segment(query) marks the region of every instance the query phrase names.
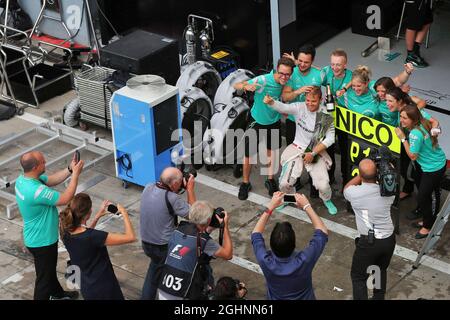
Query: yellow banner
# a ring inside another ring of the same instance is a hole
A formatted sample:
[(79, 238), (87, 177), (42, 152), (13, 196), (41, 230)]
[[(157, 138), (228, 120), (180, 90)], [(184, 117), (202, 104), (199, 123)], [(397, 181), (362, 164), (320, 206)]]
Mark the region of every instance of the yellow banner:
[(335, 114), (334, 115), (335, 127), (340, 130), (355, 136), (361, 139), (380, 146), (383, 145), (387, 146), (393, 152), (400, 154), (401, 146), (401, 142), (396, 135), (394, 127), (374, 119), (352, 111), (346, 108), (336, 106)]

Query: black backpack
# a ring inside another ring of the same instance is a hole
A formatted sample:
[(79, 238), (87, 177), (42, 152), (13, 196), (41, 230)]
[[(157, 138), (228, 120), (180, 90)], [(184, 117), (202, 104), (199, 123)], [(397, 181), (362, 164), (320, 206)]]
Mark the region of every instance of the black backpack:
[(16, 107), (7, 103), (2, 101), (1, 103), (0, 101), (0, 121), (3, 120), (7, 120), (11, 118), (15, 115), (16, 111)]

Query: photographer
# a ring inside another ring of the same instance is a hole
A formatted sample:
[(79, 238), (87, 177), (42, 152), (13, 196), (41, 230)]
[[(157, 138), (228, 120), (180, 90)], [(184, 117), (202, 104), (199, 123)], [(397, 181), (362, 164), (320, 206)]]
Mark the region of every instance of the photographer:
[(91, 216), (92, 210), (92, 202), (89, 196), (83, 193), (79, 193), (72, 200), (66, 208), (60, 213), (60, 234), (66, 248), (70, 256), (71, 265), (80, 267), (81, 274), (81, 282), (80, 287), (84, 300), (124, 300), (123, 295), (113, 269), (106, 246), (119, 245), (137, 241), (127, 211), (119, 204), (117, 208), (123, 218), (125, 230), (125, 233), (110, 233), (94, 229), (99, 219), (107, 213), (107, 209), (109, 202), (105, 200), (89, 226), (86, 225)]
[(219, 279), (216, 284), (212, 298), (212, 300), (244, 300), (244, 299), (248, 291), (244, 283), (238, 280), (226, 276)]
[(353, 257), (351, 272), (351, 276), (353, 288), (353, 298), (356, 300), (368, 300), (367, 283), (368, 275), (367, 270), (369, 266), (378, 266), (380, 269), (380, 287), (373, 290), (373, 299), (379, 300), (383, 300), (385, 295), (387, 278), (387, 269), (394, 251), (396, 242), (394, 232), (394, 227), (391, 218), (391, 206), (396, 196), (381, 197), (380, 187), (377, 183), (377, 168), (375, 162), (369, 159), (363, 159), (359, 164), (359, 175), (348, 182), (344, 188), (344, 197), (350, 202), (355, 213), (357, 228), (360, 236), (355, 239), (356, 248)]
[[(164, 265), (160, 271), (158, 283), (159, 300), (180, 300), (184, 299), (197, 300), (208, 299), (209, 292), (213, 289), (214, 283), (212, 275), (212, 270), (209, 263), (212, 257), (217, 257), (229, 260), (233, 257), (232, 243), (229, 230), (229, 216), (227, 212), (214, 210), (210, 203), (206, 201), (197, 201), (191, 207), (189, 214), (189, 222), (185, 221), (181, 222), (170, 239), (168, 246), (168, 254)], [(215, 224), (221, 225), (223, 232), (223, 244), (220, 245), (212, 239), (207, 232)], [(216, 220), (216, 223), (210, 222)]]
[[(196, 201), (194, 190), (194, 175), (189, 175), (189, 178), (183, 177), (183, 172), (176, 168), (168, 167), (161, 172), (160, 180), (155, 184), (150, 184), (146, 186), (141, 196), (140, 217), (140, 231), (142, 242), (142, 246), (145, 253), (151, 259), (142, 290), (142, 300), (154, 300), (156, 296), (157, 285), (155, 276), (157, 269), (163, 265), (167, 255), (167, 248), (169, 240), (177, 226), (177, 216), (185, 218), (189, 215), (189, 205), (191, 205)], [(187, 202), (178, 193), (185, 187), (187, 194)]]
[(267, 298), (271, 300), (316, 300), (312, 283), (312, 271), (320, 256), (328, 240), (328, 231), (321, 219), (315, 212), (305, 195), (299, 194), (295, 194), (295, 198), (297, 207), (303, 209), (310, 219), (314, 229), (314, 234), (308, 246), (304, 250), (294, 253), (296, 242), (295, 232), (289, 222), (277, 223), (272, 231), (270, 238), (270, 247), (272, 251), (267, 251), (263, 235), (264, 229), (273, 211), (283, 203), (284, 194), (280, 192), (275, 192), (271, 201), (266, 209), (262, 214), (253, 231), (251, 237), (254, 252), (257, 260), (263, 272), (267, 285)]

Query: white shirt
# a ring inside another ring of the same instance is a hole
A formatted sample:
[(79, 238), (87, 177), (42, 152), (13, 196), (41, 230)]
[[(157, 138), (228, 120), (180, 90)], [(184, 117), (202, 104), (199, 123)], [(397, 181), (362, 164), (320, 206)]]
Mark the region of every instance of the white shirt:
[[(289, 104), (284, 104), (276, 100), (271, 107), (277, 111), (281, 113), (290, 114), (294, 116), (295, 118), (296, 127), (295, 138), (293, 143), (302, 148), (302, 149), (306, 149), (310, 143), (315, 131), (316, 119), (317, 115), (320, 111), (310, 112), (304, 102), (291, 103)], [(333, 123), (327, 130), (325, 138), (321, 143), (325, 145), (327, 148), (332, 145), (335, 141), (335, 131)]]

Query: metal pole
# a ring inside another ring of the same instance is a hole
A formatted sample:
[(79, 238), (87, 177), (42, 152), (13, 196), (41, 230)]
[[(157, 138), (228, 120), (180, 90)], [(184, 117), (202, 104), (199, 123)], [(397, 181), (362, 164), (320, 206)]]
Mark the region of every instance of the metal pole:
[(87, 16), (90, 26), (92, 34), (92, 36), (94, 39), (95, 45), (97, 49), (97, 52), (99, 64), (100, 66), (100, 47), (96, 34), (93, 21), (90, 7), (89, 0), (83, 0), (86, 2)]
[(273, 64), (273, 68), (276, 68), (277, 63), (280, 57), (280, 37), (279, 8), (279, 1), (277, 0), (270, 0), (271, 23), (272, 45)]

